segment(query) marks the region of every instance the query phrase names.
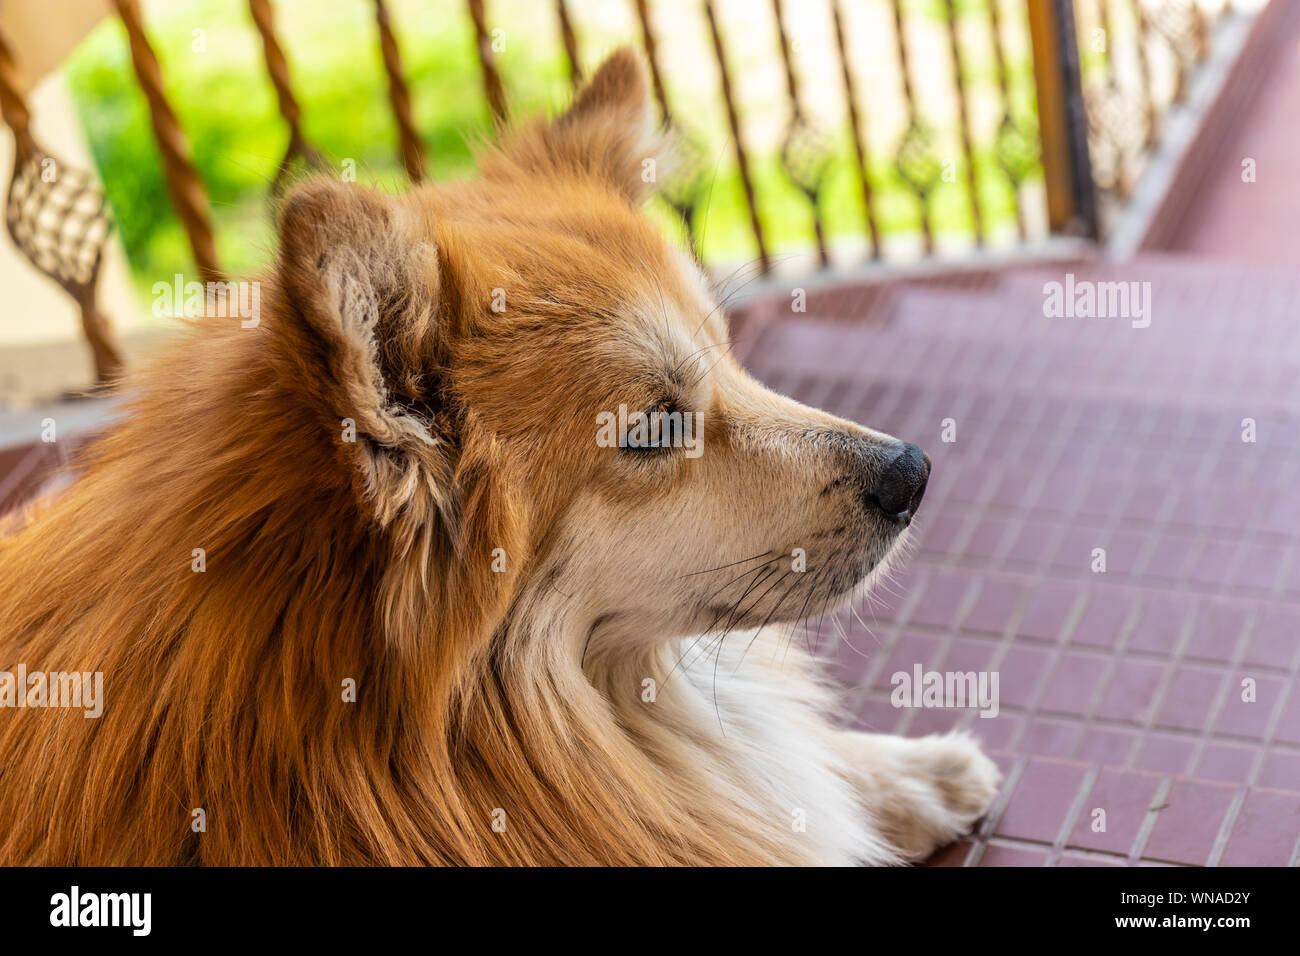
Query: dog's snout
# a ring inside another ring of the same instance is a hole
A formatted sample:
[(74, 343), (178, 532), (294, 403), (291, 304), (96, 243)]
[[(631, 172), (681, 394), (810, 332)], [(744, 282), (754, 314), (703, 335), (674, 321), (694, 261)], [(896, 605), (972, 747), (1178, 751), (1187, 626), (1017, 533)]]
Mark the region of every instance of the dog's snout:
[(899, 449), (889, 462), (881, 469), (867, 498), (868, 503), (891, 517), (908, 522), (919, 507), (927, 485), (931, 465), (929, 457), (916, 446), (909, 443), (901, 443)]

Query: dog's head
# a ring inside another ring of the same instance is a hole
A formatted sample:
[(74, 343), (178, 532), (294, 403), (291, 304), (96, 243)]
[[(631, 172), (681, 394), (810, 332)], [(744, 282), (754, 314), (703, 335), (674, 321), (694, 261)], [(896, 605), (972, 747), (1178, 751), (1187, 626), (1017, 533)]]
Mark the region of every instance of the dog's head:
[(562, 117), (521, 128), (481, 158), (481, 178), (392, 197), (325, 179), (307, 183), (288, 197), (281, 215), (280, 288), (325, 366), (319, 403), (368, 521), (397, 546), (391, 585), (413, 592), (386, 596), (389, 614), (418, 614), (412, 606), (440, 585), (459, 602), (494, 608), (563, 604), (553, 625), (646, 639), (805, 618), (843, 601), (884, 562), (922, 501), (929, 461), (916, 447), (777, 395), (750, 378), (729, 351), (725, 316), (699, 269), (638, 207), (664, 170), (642, 66), (630, 51), (611, 55)]

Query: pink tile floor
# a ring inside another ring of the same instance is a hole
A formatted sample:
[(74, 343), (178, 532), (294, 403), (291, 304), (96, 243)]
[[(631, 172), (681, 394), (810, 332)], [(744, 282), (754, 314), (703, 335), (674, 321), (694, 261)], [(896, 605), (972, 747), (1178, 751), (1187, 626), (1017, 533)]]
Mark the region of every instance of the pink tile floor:
[[(915, 526), (916, 548), (884, 594), (822, 630), (820, 639), (861, 728), (912, 735), (968, 727), (995, 753), (1007, 776), (998, 803), (975, 837), (938, 855), (940, 865), (1298, 864), (1300, 855), (1300, 387), (1300, 276), (1167, 256), (1111, 267), (1074, 267), (1077, 277), (1151, 282), (1151, 327), (1135, 329), (1127, 318), (1045, 318), (1043, 282), (1064, 280), (1064, 269), (1010, 274), (979, 289), (907, 289), (885, 297), (841, 290), (805, 315), (784, 314), (789, 296), (753, 304), (739, 334), (750, 369), (777, 390), (921, 445), (934, 460), (929, 489)], [(892, 707), (890, 676), (918, 664), (926, 670), (999, 672), (1000, 714), (982, 719), (972, 710)], [(1256, 442), (1242, 441), (1245, 418), (1255, 421)], [(1105, 572), (1093, 570), (1094, 548), (1105, 548)], [(1098, 809), (1105, 812), (1105, 832), (1094, 832)], [(956, 441), (940, 440), (950, 418)]]

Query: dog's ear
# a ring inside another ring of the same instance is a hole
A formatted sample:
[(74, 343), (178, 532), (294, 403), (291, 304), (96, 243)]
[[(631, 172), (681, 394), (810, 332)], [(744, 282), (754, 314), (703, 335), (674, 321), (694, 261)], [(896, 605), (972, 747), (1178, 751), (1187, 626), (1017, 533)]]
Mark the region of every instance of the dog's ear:
[(363, 510), (385, 527), (401, 512), (412, 508), (435, 509), (446, 522), (454, 520), (454, 503), (450, 489), (454, 472), (455, 424), (443, 403), (442, 372), (446, 365), (449, 331), (448, 280), (435, 238), (413, 205), (358, 186), (321, 178), (302, 183), (285, 198), (279, 212), (278, 283), (287, 302), (286, 331), (295, 337), (290, 344), (310, 386), (310, 399), (349, 467)]
[[(656, 126), (646, 70), (638, 54), (628, 46), (611, 53), (579, 93), (567, 111), (553, 121), (524, 127), (505, 143), (502, 154), (515, 163), (534, 172), (591, 174), (638, 203), (668, 174), (669, 144)], [(484, 167), (484, 175), (492, 175), (491, 163)]]

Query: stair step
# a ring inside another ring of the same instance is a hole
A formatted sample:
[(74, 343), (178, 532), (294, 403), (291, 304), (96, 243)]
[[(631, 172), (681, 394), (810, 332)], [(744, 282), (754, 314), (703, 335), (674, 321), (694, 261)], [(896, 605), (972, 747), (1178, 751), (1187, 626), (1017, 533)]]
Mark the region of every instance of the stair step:
[(1153, 865), (1296, 866), (1296, 842), (1300, 835), (1300, 792), (1116, 767), (1037, 755), (994, 753), (1006, 776), (996, 806), (973, 837), (941, 852), (930, 864), (951, 866), (1052, 865), (1064, 866)]

